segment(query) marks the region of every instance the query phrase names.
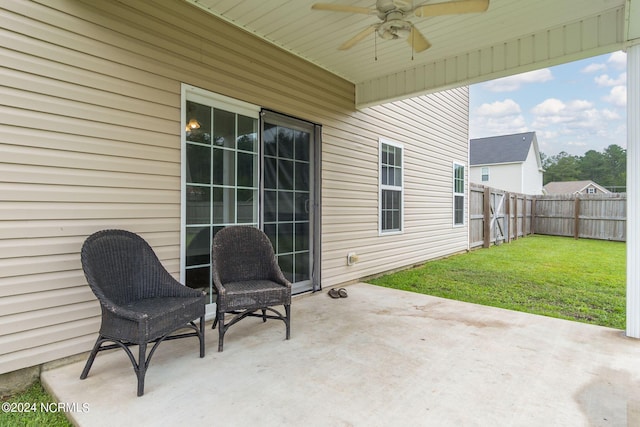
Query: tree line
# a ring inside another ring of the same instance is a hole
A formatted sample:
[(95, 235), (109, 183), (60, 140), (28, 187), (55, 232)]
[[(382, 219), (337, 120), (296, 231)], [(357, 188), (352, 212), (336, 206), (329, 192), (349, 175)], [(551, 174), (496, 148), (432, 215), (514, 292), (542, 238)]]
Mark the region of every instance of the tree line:
[(565, 181), (590, 180), (614, 192), (624, 192), (626, 187), (626, 149), (614, 144), (604, 149), (602, 153), (594, 150), (589, 150), (582, 156), (570, 155), (564, 151), (554, 156), (550, 156), (540, 153), (544, 173), (543, 177), (544, 185), (550, 182)]

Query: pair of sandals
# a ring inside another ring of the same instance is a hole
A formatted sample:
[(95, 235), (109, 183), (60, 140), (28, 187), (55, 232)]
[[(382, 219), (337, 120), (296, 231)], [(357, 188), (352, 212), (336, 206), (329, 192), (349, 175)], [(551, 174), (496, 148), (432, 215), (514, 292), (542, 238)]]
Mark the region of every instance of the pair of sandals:
[(328, 291), (328, 295), (332, 298), (336, 299), (339, 298), (347, 298), (348, 296), (346, 289), (342, 288), (337, 289), (333, 288)]

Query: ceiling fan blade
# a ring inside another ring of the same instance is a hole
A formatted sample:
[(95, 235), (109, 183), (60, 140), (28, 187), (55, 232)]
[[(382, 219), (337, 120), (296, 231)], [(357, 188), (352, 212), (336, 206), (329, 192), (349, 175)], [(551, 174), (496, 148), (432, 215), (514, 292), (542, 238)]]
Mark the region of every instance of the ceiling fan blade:
[(310, 7), (314, 10), (321, 10), (328, 11), (343, 12), (365, 14), (372, 14), (376, 12), (376, 10), (368, 8), (342, 5), (327, 3), (315, 3)]
[(483, 12), (487, 10), (489, 6), (489, 0), (457, 0), (455, 1), (451, 1), (439, 3), (427, 4), (422, 6), (418, 6), (414, 11), (414, 14), (419, 17), (439, 16), (446, 15)]
[(343, 43), (339, 48), (339, 50), (345, 50), (349, 49), (362, 40), (373, 33), (376, 29), (378, 25), (376, 24), (368, 27), (364, 29), (364, 30), (357, 34), (352, 38)]
[(407, 37), (407, 42), (412, 46), (413, 50), (417, 53), (421, 52), (430, 48), (431, 46), (430, 42), (425, 38), (416, 27), (412, 25), (410, 34), (408, 38)]

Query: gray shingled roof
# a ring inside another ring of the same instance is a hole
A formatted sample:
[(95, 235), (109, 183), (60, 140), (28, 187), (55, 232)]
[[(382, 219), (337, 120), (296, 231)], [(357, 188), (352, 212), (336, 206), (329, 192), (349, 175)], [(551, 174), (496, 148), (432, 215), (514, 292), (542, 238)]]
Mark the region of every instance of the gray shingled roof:
[(535, 137), (535, 132), (527, 132), (516, 134), (473, 139), (470, 140), (470, 162), (471, 166), (478, 165), (504, 163), (525, 162), (532, 142)]

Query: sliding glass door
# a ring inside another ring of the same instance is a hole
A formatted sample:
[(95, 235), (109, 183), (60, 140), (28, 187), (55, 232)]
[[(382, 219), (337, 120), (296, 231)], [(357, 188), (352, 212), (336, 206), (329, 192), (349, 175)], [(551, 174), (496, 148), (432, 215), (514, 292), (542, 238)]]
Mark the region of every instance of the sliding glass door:
[(315, 125), (270, 112), (261, 111), (259, 107), (184, 85), (182, 159), (182, 230), (181, 279), (187, 286), (205, 291), (209, 296), (209, 303), (216, 302), (211, 279), (211, 245), (216, 232), (229, 225), (249, 225), (263, 229), (272, 242), (280, 266), (286, 276), (294, 285), (294, 294), (310, 290), (319, 284), (319, 271), (313, 267), (319, 264), (317, 210), (319, 206), (315, 198), (317, 181), (315, 163), (318, 156), (316, 142), (319, 132)]

